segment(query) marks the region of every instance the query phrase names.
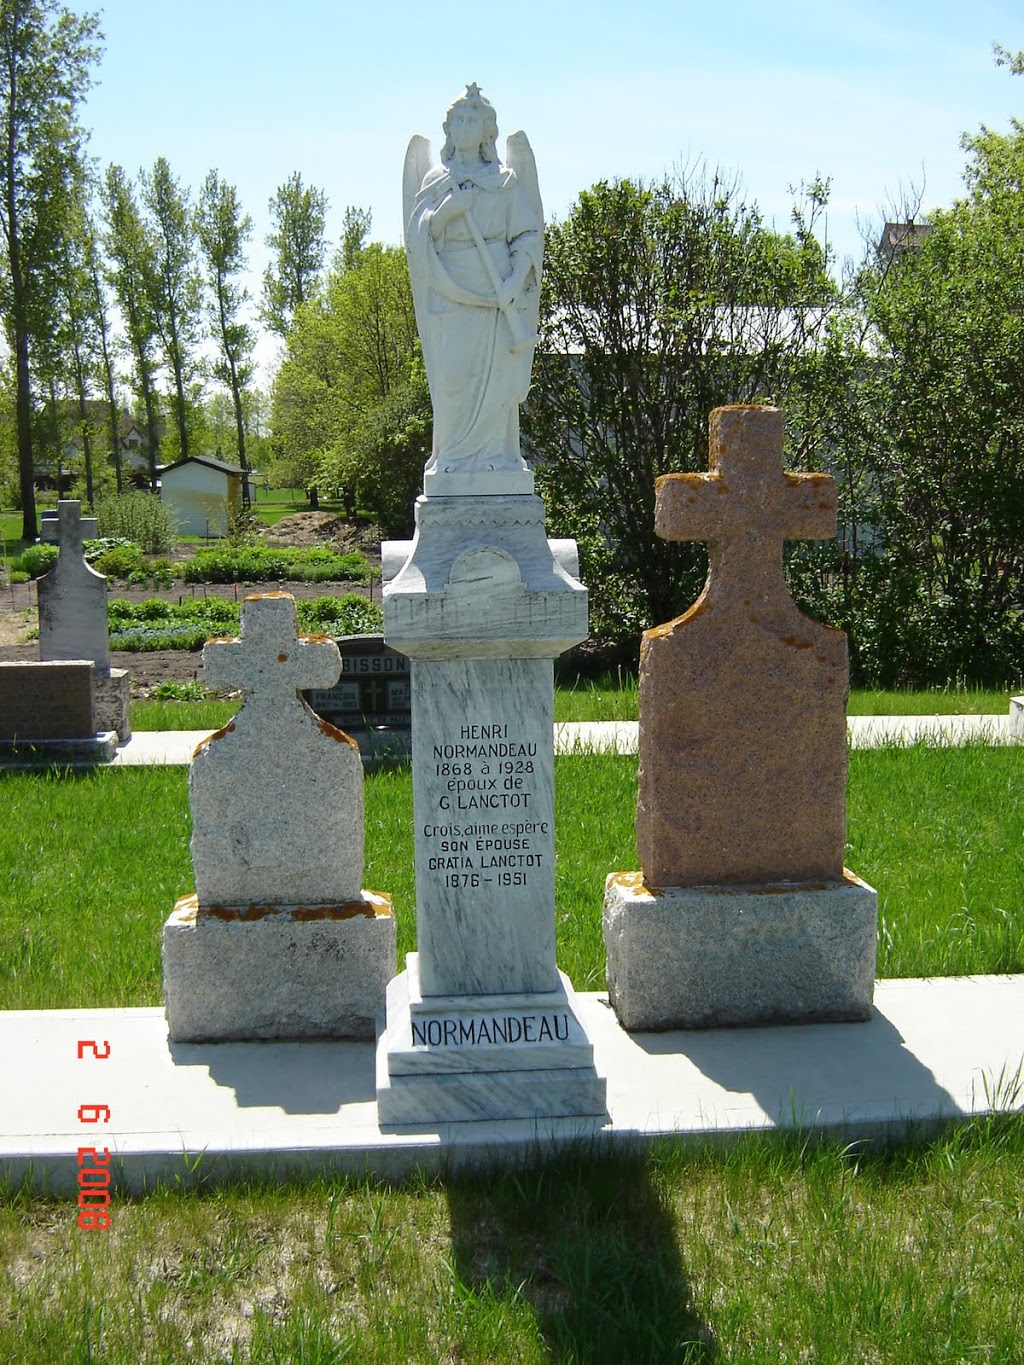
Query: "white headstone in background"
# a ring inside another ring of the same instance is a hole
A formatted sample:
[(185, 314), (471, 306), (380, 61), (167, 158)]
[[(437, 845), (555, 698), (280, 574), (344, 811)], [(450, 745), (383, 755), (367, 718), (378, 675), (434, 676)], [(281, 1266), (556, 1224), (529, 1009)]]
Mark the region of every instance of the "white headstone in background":
[(266, 593), (244, 599), (240, 639), (209, 641), (203, 652), (204, 673), (211, 687), (242, 689), (244, 704), (231, 722), (198, 747), (191, 769), (192, 852), (197, 895), (181, 900), (164, 929), (164, 984), (171, 1035), (176, 1040), (326, 1036), (372, 1036), (374, 1017), (395, 967), (395, 928), (388, 896), (362, 890), (364, 855), (363, 771), (358, 749), (349, 737), (317, 716), (298, 694), (300, 689), (330, 687), (340, 674), (340, 653), (332, 640), (298, 635), (294, 599), (287, 593)]
[(413, 138), (405, 163), (405, 205), (410, 271), (434, 414), (434, 444), (417, 507), (415, 540), (384, 545), (384, 633), (388, 644), (410, 656), (418, 951), (388, 989), (387, 1025), (378, 1047), (378, 1108), (381, 1124), (598, 1114), (604, 1111), (604, 1082), (594, 1069), (592, 1049), (575, 1013), (572, 988), (555, 963), (553, 659), (587, 635), (587, 592), (579, 581), (574, 543), (547, 540), (542, 504), (519, 449), (518, 409), (528, 390), (538, 314), (543, 225), (535, 167), (525, 134), (510, 137), (504, 164), (497, 158), (495, 113), (474, 84), (449, 109), (440, 164), (434, 166), (426, 139)]

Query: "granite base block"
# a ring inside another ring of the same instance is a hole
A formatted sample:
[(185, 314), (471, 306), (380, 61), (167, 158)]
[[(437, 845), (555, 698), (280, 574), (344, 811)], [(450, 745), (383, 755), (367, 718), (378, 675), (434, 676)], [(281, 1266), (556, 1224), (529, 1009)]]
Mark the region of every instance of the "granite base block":
[(607, 878), (603, 922), (610, 1001), (624, 1029), (637, 1031), (829, 1021), (863, 1021), (871, 1016), (877, 940), (877, 893), (849, 871), (840, 881), (802, 884), (648, 888), (640, 872), (613, 874)]
[(126, 743), (131, 737), (130, 710), (130, 675), (127, 669), (112, 669), (106, 672), (98, 670), (94, 673), (93, 690), (94, 721), (98, 731), (116, 731), (119, 743)]
[(11, 768), (87, 767), (111, 763), (116, 756), (118, 737), (114, 731), (107, 731), (90, 737), (46, 740), (41, 739), (0, 741), (0, 766)]
[(605, 1079), (596, 1069), (592, 1042), (580, 1020), (571, 983), (560, 972), (558, 989), (542, 993), (458, 996), (422, 996), (419, 987), (417, 954), (409, 954), (407, 970), (388, 984), (386, 1015), (381, 1021), (377, 1053), (378, 1113), (382, 1126), (501, 1119), (588, 1116), (606, 1112)]
[(219, 907), (198, 912), (195, 895), (179, 900), (163, 929), (163, 970), (165, 1005), (172, 1042), (208, 1042), (255, 1039), (374, 1038), (376, 1013), (383, 1007), (386, 988), (396, 969), (395, 925), (389, 896), (363, 890), (359, 900), (337, 907), (248, 907), (242, 910)]

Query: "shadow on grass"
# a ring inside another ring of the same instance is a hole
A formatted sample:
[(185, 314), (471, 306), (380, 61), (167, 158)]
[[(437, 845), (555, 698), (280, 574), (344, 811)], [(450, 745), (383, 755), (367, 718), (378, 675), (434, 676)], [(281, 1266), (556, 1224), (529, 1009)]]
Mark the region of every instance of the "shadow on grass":
[(696, 1315), (671, 1213), (644, 1160), (576, 1153), (539, 1167), (497, 1174), (451, 1177), (447, 1191), (456, 1291), (462, 1296), (519, 1295), (531, 1306), (552, 1362), (598, 1365), (686, 1362), (703, 1365), (719, 1359), (711, 1328)]

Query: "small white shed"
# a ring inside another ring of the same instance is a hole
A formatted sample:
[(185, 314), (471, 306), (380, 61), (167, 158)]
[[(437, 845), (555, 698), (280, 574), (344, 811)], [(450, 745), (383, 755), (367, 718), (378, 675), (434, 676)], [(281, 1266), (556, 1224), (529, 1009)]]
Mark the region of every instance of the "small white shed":
[(224, 537), (227, 533), (230, 518), (242, 504), (242, 469), (212, 457), (196, 456), (165, 467), (160, 471), (161, 497), (171, 516), (175, 529), (179, 534), (208, 537)]

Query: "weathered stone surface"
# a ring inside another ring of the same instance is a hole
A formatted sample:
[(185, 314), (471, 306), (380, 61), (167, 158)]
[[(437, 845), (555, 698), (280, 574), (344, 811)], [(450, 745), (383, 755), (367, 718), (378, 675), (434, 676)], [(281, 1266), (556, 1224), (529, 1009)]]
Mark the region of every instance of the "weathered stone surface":
[(603, 924), (610, 1000), (623, 1027), (636, 1031), (832, 1020), (864, 1020), (870, 1017), (876, 956), (877, 895), (872, 888), (849, 872), (836, 880), (799, 884), (649, 888), (639, 873), (613, 874), (607, 878)]
[(94, 673), (93, 687), (95, 722), (98, 730), (115, 732), (120, 743), (125, 743), (131, 736), (130, 711), (130, 690), (131, 678), (127, 669), (111, 669), (107, 672), (98, 671)]
[(348, 736), (318, 718), (297, 694), (299, 689), (331, 686), (341, 670), (337, 645), (322, 637), (298, 637), (294, 600), (285, 592), (250, 596), (243, 602), (240, 640), (208, 642), (202, 657), (209, 686), (241, 688), (246, 699), (232, 722), (199, 747), (191, 767), (192, 854), (200, 908), (249, 905), (308, 906), (344, 904), (360, 897), (364, 858), (363, 774), (358, 750)]
[(332, 1037), (373, 1038), (375, 1015), (383, 1003), (387, 984), (395, 969), (395, 925), (389, 896), (362, 890), (347, 904), (282, 910), (256, 905), (242, 913), (199, 913), (195, 895), (179, 901), (163, 929), (163, 968), (165, 1001), (171, 1040), (182, 1042)]
[(79, 501), (63, 500), (58, 503), (60, 551), (56, 566), (37, 581), (39, 616), (39, 640), (40, 658), (45, 661), (90, 659), (99, 671), (110, 671), (108, 635), (106, 579), (87, 565), (82, 554), (83, 537)]
[(645, 879), (654, 887), (838, 879), (842, 875), (845, 832), (847, 649), (845, 634), (804, 617), (791, 600), (781, 566), (784, 539), (826, 538), (835, 532), (836, 498), (834, 481), (826, 475), (784, 473), (782, 461), (783, 413), (772, 408), (726, 407), (710, 415), (710, 473), (660, 478), (655, 529), (665, 538), (707, 540), (711, 567), (702, 596), (684, 615), (643, 635), (640, 675), (640, 767), (636, 837)]
[(93, 698), (94, 671), (91, 661), (80, 659), (75, 661), (17, 662), (0, 662), (0, 741), (24, 740), (92, 739), (96, 732)]

